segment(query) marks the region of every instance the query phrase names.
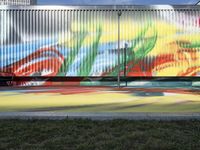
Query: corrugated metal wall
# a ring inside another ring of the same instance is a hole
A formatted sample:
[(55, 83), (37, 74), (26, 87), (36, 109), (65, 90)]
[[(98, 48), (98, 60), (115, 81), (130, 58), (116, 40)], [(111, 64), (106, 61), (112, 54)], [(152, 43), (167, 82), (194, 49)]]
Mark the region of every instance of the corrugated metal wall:
[[(125, 75), (124, 70), (126, 67), (126, 76), (198, 76), (200, 71), (199, 47), (200, 48), (199, 9), (160, 9), (106, 9), (102, 10), (98, 9), (33, 9), (29, 9), (0, 9), (0, 67), (2, 72), (11, 72), (18, 76), (116, 76), (120, 68), (121, 76)], [(120, 32), (120, 67), (118, 64), (118, 37)], [(122, 12), (120, 19), (120, 31), (118, 29), (118, 11)], [(125, 57), (125, 45), (127, 46)]]
[(149, 10), (147, 9), (139, 10), (135, 9), (135, 10), (122, 11), (122, 14), (120, 22), (120, 32), (121, 38), (120, 42), (123, 43), (124, 41), (129, 44), (128, 52), (127, 59), (129, 65), (127, 67), (127, 76), (157, 76), (161, 77), (166, 76), (200, 76), (200, 48), (199, 44), (200, 36), (200, 13), (198, 9), (153, 9)]

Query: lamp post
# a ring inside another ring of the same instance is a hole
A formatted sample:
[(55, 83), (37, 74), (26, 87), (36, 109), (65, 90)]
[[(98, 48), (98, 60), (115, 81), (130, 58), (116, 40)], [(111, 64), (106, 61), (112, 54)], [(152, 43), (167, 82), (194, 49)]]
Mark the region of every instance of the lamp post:
[(127, 51), (128, 45), (129, 44), (125, 43), (124, 52), (124, 72), (125, 82), (125, 86), (127, 86), (126, 75), (126, 64), (127, 60), (126, 62), (127, 55)]
[(120, 11), (118, 11), (118, 81), (117, 79), (118, 83), (118, 88), (120, 88), (120, 17), (122, 14), (122, 12)]

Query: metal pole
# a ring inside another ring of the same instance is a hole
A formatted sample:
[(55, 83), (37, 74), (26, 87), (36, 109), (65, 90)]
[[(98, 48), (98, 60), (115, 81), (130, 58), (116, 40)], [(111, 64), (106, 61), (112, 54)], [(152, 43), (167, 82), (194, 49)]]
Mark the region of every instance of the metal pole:
[[(127, 53), (127, 49), (128, 45), (129, 44), (125, 43), (124, 54), (124, 76), (126, 81), (126, 63)], [(127, 81), (124, 82), (126, 83), (125, 86), (127, 86)]]
[(122, 13), (121, 12), (120, 10), (118, 13), (118, 88), (120, 88), (120, 17)]

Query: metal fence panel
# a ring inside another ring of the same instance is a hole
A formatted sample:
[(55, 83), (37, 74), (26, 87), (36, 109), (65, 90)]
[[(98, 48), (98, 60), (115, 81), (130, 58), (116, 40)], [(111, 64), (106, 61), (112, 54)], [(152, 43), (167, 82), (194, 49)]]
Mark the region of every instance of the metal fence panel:
[[(164, 6), (151, 6), (147, 7), (141, 6), (108, 7), (96, 6), (91, 7), (87, 6), (74, 6), (59, 7), (48, 6), (18, 7), (0, 7), (0, 71), (3, 72), (11, 73), (17, 76), (107, 76), (117, 76), (119, 72), (121, 76), (161, 77), (172, 76), (200, 76), (200, 28), (199, 7), (194, 7), (178, 6), (174, 7)], [(122, 13), (118, 24), (118, 14), (119, 10)], [(118, 57), (118, 48), (120, 49), (119, 58)], [(118, 28), (120, 22), (120, 30)]]

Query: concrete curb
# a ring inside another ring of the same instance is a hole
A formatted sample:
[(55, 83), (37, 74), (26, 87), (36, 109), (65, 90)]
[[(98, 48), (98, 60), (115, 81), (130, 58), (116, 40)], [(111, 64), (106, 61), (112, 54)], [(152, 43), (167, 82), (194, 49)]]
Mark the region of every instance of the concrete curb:
[(79, 112), (81, 113), (65, 112), (1, 112), (0, 115), (0, 119), (10, 119), (29, 120), (33, 120), (35, 119), (40, 120), (44, 119), (45, 120), (55, 120), (74, 119), (81, 119), (100, 120), (113, 120), (117, 119), (134, 120), (158, 120), (167, 121), (190, 120), (200, 120), (200, 113), (111, 113), (107, 112), (97, 113), (85, 113)]

